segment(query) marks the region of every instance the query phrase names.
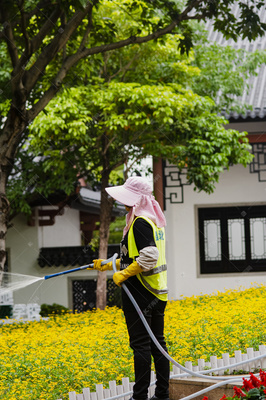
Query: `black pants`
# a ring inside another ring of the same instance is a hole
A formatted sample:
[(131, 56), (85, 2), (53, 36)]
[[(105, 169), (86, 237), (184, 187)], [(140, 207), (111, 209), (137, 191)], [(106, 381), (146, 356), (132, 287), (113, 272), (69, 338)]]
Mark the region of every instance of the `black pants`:
[[(134, 356), (135, 380), (135, 384), (133, 388), (133, 398), (137, 400), (147, 400), (148, 388), (150, 384), (151, 364), (151, 356), (153, 356), (156, 373), (156, 381), (155, 396), (161, 399), (165, 399), (169, 397), (169, 362), (152, 341), (144, 325), (126, 293), (123, 289), (122, 291), (123, 309), (125, 315), (130, 341), (130, 346), (133, 350)], [(166, 306), (166, 302), (160, 300), (146, 289), (139, 281), (137, 277), (127, 279), (126, 284), (139, 306), (143, 313), (156, 338), (163, 348), (167, 351), (166, 344), (164, 338), (164, 311)]]

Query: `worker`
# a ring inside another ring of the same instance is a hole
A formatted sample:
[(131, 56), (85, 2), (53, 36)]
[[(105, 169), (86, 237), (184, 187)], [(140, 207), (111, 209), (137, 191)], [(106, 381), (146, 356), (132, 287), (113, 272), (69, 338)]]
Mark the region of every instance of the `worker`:
[[(164, 227), (166, 223), (164, 215), (158, 203), (152, 195), (152, 188), (143, 177), (135, 176), (128, 179), (123, 185), (106, 188), (107, 193), (113, 198), (124, 205), (128, 213), (126, 217), (126, 224), (120, 246), (121, 252), (121, 258), (116, 261), (116, 267), (121, 270), (114, 273), (113, 280), (119, 287), (124, 282), (138, 304), (156, 338), (162, 347), (167, 351), (164, 335), (164, 313), (167, 302), (167, 278), (165, 254), (165, 234)], [(133, 395), (131, 400), (147, 400), (151, 369), (151, 355), (153, 356), (156, 374), (156, 381), (155, 394), (151, 400), (169, 400), (169, 362), (152, 341), (134, 306), (124, 290), (122, 290), (122, 303), (130, 341), (130, 346), (133, 350), (134, 358), (135, 383), (133, 387)], [(102, 259), (94, 260), (94, 268), (100, 270), (112, 269), (112, 263), (101, 266)]]

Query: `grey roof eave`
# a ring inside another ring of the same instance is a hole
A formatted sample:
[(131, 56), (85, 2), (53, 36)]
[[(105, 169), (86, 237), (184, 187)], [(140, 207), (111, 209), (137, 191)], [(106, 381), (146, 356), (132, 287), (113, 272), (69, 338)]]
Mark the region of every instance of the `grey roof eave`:
[[(78, 210), (93, 213), (91, 214), (100, 215), (101, 193), (100, 191), (96, 192), (91, 190), (87, 188), (81, 188), (79, 193), (78, 198), (71, 203), (71, 207)], [(121, 203), (115, 202), (115, 204), (112, 210), (112, 216), (123, 216), (127, 213), (124, 207)]]
[(240, 114), (236, 112), (231, 112), (227, 113), (226, 111), (221, 112), (221, 116), (222, 115), (231, 122), (238, 122), (243, 121), (248, 122), (265, 121), (266, 119), (266, 107), (262, 108), (262, 109), (257, 107), (253, 110), (247, 110), (245, 114)]

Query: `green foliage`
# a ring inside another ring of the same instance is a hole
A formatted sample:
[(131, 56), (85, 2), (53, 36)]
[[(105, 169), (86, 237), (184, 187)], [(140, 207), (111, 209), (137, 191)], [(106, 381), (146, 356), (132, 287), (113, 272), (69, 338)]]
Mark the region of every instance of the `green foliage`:
[(141, 45), (135, 44), (121, 50), (109, 52), (104, 61), (104, 67), (100, 71), (100, 76), (106, 81), (114, 80), (118, 82), (137, 82), (141, 84), (163, 84), (172, 82), (179, 83), (183, 86), (189, 85), (194, 76), (199, 74), (200, 70), (191, 64), (193, 57), (192, 51), (187, 55), (181, 54), (179, 47), (182, 37), (181, 33), (176, 35), (160, 38), (156, 41), (145, 43)]
[[(0, 76), (0, 88), (2, 89), (5, 84), (10, 81), (11, 77), (11, 73), (12, 67), (10, 58), (8, 56), (7, 46), (5, 42), (0, 41), (0, 57), (1, 61)], [(10, 105), (10, 100), (9, 100), (11, 96), (10, 86), (8, 84), (5, 91), (1, 90), (0, 93), (0, 115), (6, 116), (8, 112)]]
[[(50, 103), (49, 107), (32, 123), (29, 141), (31, 150), (35, 155), (44, 154), (46, 158), (41, 162), (44, 170), (52, 169), (55, 175), (59, 176), (62, 162), (66, 173), (68, 166), (78, 165), (78, 170), (83, 174), (89, 173), (91, 168), (97, 175), (96, 165), (99, 173), (103, 167), (103, 155), (108, 154), (108, 167), (110, 171), (129, 160), (135, 161), (149, 155), (159, 156), (178, 164), (181, 169), (185, 167), (187, 171), (189, 182), (194, 183), (197, 189), (212, 192), (220, 172), (231, 164), (240, 163), (246, 165), (251, 159), (245, 133), (225, 129), (226, 120), (213, 113), (214, 103), (209, 98), (199, 96), (177, 84), (159, 85), (142, 85), (135, 83), (112, 83), (96, 86), (72, 88)], [(68, 112), (69, 102), (73, 102), (73, 112)], [(71, 128), (78, 125), (78, 131)], [(103, 137), (107, 142), (103, 146)]]
[(0, 319), (10, 319), (12, 317), (12, 313), (13, 307), (10, 305), (0, 305)]
[[(109, 235), (108, 244), (118, 244), (120, 243), (125, 225), (125, 216), (121, 216), (123, 217), (118, 217), (114, 220), (116, 221), (111, 222), (109, 230)], [(95, 251), (99, 249), (99, 230), (95, 230), (93, 233), (93, 237), (88, 245), (93, 249), (91, 250)], [(114, 304), (118, 305), (117, 303)]]
[(54, 303), (52, 305), (46, 304), (42, 304), (41, 307), (40, 315), (43, 317), (52, 317), (56, 315), (60, 315), (65, 314), (69, 312), (69, 309), (61, 305)]
[(125, 217), (117, 217), (115, 221), (110, 224), (110, 228), (109, 230), (110, 234), (109, 235), (109, 239), (108, 243), (111, 244), (116, 244), (120, 243), (125, 225)]
[[(198, 190), (212, 191), (221, 171), (233, 163), (246, 163), (250, 161), (249, 149), (242, 133), (228, 132), (221, 126), (227, 122), (213, 113), (218, 110), (211, 98), (216, 99), (218, 91), (220, 96), (219, 107), (238, 107), (232, 97), (240, 95), (244, 88), (247, 74), (255, 71), (257, 66), (266, 61), (263, 53), (250, 55), (206, 43), (202, 26), (193, 19), (181, 18), (170, 34), (139, 44), (136, 39), (164, 28), (179, 18), (184, 9), (191, 6), (199, 21), (214, 17), (215, 26), (228, 36), (235, 37), (236, 28), (240, 36), (249, 37), (249, 32), (244, 31), (247, 21), (255, 28), (252, 35), (260, 35), (263, 24), (253, 15), (262, 6), (260, 2), (251, 1), (245, 7), (241, 5), (243, 21), (236, 21), (230, 10), (233, 0), (195, 3), (190, 1), (109, 0), (91, 1), (92, 13), (86, 14), (64, 46), (58, 50), (53, 58), (45, 64), (45, 52), (52, 47), (56, 39), (61, 40), (68, 22), (72, 17), (86, 6), (85, 0), (51, 0), (36, 7), (37, 0), (25, 1), (22, 5), (4, 0), (5, 20), (13, 16), (12, 25), (18, 60), (26, 60), (19, 67), (24, 84), (35, 74), (35, 65), (43, 59), (43, 71), (28, 94), (25, 106), (29, 111), (55, 86), (55, 78), (67, 60), (86, 49), (99, 49), (95, 53), (76, 62), (64, 78), (64, 88), (54, 97), (25, 131), (18, 150), (11, 178), (8, 183), (8, 196), (14, 210), (30, 213), (30, 205), (38, 195), (46, 197), (57, 188), (68, 195), (73, 193), (77, 178), (84, 177), (92, 184), (101, 180), (103, 171), (107, 170), (112, 183), (120, 183), (123, 178), (121, 167), (125, 162), (130, 166), (148, 155), (167, 158), (182, 169), (186, 167), (189, 182), (194, 183)], [(0, 53), (3, 66), (0, 73), (0, 107), (2, 124), (6, 121), (11, 101), (18, 97), (10, 83), (14, 60), (11, 56), (10, 41), (0, 41)], [(58, 10), (60, 16), (27, 60), (27, 43), (34, 42), (46, 24), (47, 16)], [(106, 45), (130, 38), (130, 45), (106, 52)], [(200, 43), (191, 50), (192, 43)]]
[[(259, 10), (264, 7), (265, 3), (262, 1), (237, 2), (240, 9), (240, 18), (236, 18), (233, 7), (236, 2), (228, 0), (223, 1), (217, 0), (213, 0), (211, 1), (204, 1), (199, 3), (196, 7), (198, 11), (198, 14), (204, 14), (205, 18), (213, 18), (214, 22), (214, 28), (217, 30), (222, 32), (227, 39), (232, 38), (236, 41), (240, 37), (244, 39), (253, 40), (259, 35), (264, 35), (266, 27), (266, 24), (259, 20)], [(192, 4), (194, 0), (189, 0), (187, 4)]]
[[(229, 165), (240, 163), (245, 166), (252, 160), (253, 156), (249, 152), (250, 146), (246, 137), (245, 139), (245, 133), (240, 133), (234, 130), (226, 130), (218, 126), (216, 115), (214, 119), (212, 114), (205, 118), (206, 123), (198, 133), (197, 137), (193, 137), (189, 139), (185, 150), (185, 156), (188, 182), (196, 184), (194, 189), (205, 190), (208, 194), (214, 191), (216, 181), (218, 182), (220, 173), (225, 169), (229, 169)], [(201, 121), (195, 120), (196, 125), (200, 124), (204, 121), (204, 117)], [(241, 139), (241, 145), (238, 144)]]
[(194, 46), (194, 54), (195, 58), (192, 64), (199, 68), (200, 73), (194, 76), (192, 82), (192, 89), (198, 94), (204, 96), (208, 96), (217, 101), (217, 111), (225, 109), (226, 111), (233, 110), (244, 113), (251, 106), (241, 103), (240, 99), (245, 89), (248, 93), (249, 88), (248, 83), (249, 76), (257, 75), (257, 69), (266, 62), (266, 50), (260, 51), (248, 52), (241, 49), (237, 50), (229, 46), (222, 46), (215, 43), (211, 44), (206, 42)]
[(94, 251), (95, 251), (99, 249), (99, 231), (97, 230), (96, 229), (93, 233), (93, 238), (90, 240), (89, 245), (93, 252)]
[[(150, 34), (159, 29), (163, 29), (174, 21), (179, 19), (178, 24), (172, 29), (172, 33), (179, 36), (176, 46), (176, 52), (181, 54), (189, 52), (195, 42), (196, 29), (192, 27), (196, 22), (186, 17), (183, 21), (179, 17), (186, 5), (184, 1), (116, 0), (96, 0), (88, 2), (93, 6), (93, 12), (91, 16), (87, 15), (69, 39), (65, 47), (57, 52), (55, 56), (45, 67), (45, 72), (41, 75), (26, 101), (29, 110), (35, 101), (43, 96), (45, 90), (49, 88), (65, 59), (78, 51), (83, 37), (85, 38), (83, 45), (90, 48), (120, 41), (132, 37), (132, 47), (134, 47), (135, 38)], [(19, 59), (25, 59), (25, 64), (21, 63), (21, 67), (25, 72), (34, 70), (34, 64), (45, 49), (52, 44), (56, 36), (63, 33), (66, 24), (74, 14), (86, 6), (87, 0), (50, 0), (42, 4), (35, 0), (20, 3), (2, 0), (2, 22), (5, 27), (8, 20), (12, 20), (12, 26), (15, 44)], [(262, 2), (251, 1), (247, 4), (240, 2), (241, 17), (238, 21), (229, 9), (236, 1), (230, 0), (223, 2), (218, 1), (194, 3), (188, 0), (187, 5), (192, 7), (200, 20), (213, 17), (215, 26), (228, 37), (238, 38), (242, 36), (251, 39), (264, 34), (265, 26), (259, 19), (259, 12)], [(101, 73), (105, 57), (103, 49), (100, 53), (83, 59), (70, 70), (64, 82), (72, 86)], [(7, 46), (10, 42), (1, 40), (0, 45), (1, 67), (0, 79), (1, 93), (1, 100), (10, 99), (12, 95), (10, 81), (13, 68), (9, 51)], [(57, 19), (34, 53), (27, 60), (25, 48), (28, 41), (34, 40), (47, 21), (48, 16), (52, 14), (58, 7), (61, 11), (61, 17)], [(89, 24), (90, 29), (88, 37), (84, 36)], [(164, 41), (168, 36), (162, 36), (159, 40)], [(80, 70), (84, 71), (80, 76)]]

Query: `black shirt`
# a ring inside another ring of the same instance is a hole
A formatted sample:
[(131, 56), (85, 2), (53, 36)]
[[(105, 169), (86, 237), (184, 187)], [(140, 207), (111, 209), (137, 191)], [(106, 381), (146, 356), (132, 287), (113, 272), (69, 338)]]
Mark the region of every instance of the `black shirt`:
[[(139, 217), (134, 223), (133, 228), (133, 232), (138, 252), (146, 247), (152, 246), (156, 246), (154, 239), (153, 230), (150, 224), (143, 218)], [(125, 236), (120, 243), (121, 269), (125, 268), (133, 262), (133, 259), (129, 257), (128, 252), (128, 231)]]
[[(154, 239), (153, 230), (150, 224), (143, 218), (139, 217), (134, 223), (133, 228), (133, 232), (138, 252), (144, 248), (151, 246), (156, 246)], [(137, 302), (138, 302), (139, 306), (148, 302), (152, 303), (155, 297), (155, 296), (145, 288), (136, 276), (133, 276), (128, 278), (125, 282), (126, 285)], [(128, 252), (128, 231), (125, 236), (122, 240), (120, 246), (121, 257), (121, 261), (120, 270), (124, 269), (133, 262), (133, 259), (129, 257)], [(129, 311), (135, 312), (135, 309), (131, 301), (123, 289), (122, 292), (123, 310), (127, 309)]]

